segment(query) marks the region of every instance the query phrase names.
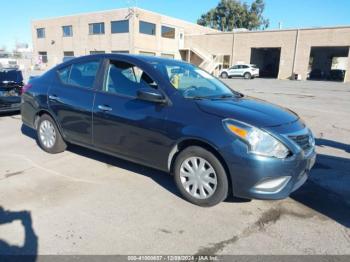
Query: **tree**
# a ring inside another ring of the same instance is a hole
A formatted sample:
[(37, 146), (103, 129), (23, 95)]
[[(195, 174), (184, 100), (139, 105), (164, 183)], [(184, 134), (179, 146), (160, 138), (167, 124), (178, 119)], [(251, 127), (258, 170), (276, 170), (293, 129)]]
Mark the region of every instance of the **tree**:
[(197, 22), (198, 24), (223, 31), (232, 31), (236, 28), (245, 28), (250, 30), (257, 29), (266, 29), (269, 25), (269, 20), (264, 18), (263, 14), (265, 7), (264, 0), (256, 0), (250, 5), (245, 2), (243, 2), (236, 0), (220, 0), (217, 6), (201, 16)]

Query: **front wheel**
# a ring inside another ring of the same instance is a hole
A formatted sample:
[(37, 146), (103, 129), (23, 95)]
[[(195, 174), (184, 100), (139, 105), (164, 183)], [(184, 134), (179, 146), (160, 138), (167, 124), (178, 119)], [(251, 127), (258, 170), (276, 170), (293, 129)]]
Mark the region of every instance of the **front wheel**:
[(66, 150), (67, 145), (63, 139), (60, 133), (54, 120), (48, 115), (45, 114), (40, 117), (37, 130), (37, 134), (38, 142), (41, 148), (45, 151), (52, 154), (60, 153)]
[(227, 198), (228, 192), (228, 179), (224, 168), (219, 160), (215, 156), (215, 155), (201, 147), (195, 146), (191, 146), (181, 152), (176, 159), (174, 168), (175, 182), (183, 197), (193, 204), (205, 207), (215, 206)]
[(221, 78), (225, 79), (229, 78), (229, 77), (228, 73), (224, 72), (221, 74)]

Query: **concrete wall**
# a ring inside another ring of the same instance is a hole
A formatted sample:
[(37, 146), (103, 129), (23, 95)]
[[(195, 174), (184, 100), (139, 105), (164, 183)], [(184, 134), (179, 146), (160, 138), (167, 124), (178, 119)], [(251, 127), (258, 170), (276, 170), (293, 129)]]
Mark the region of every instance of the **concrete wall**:
[[(104, 51), (108, 53), (112, 51), (124, 51), (128, 50), (131, 53), (152, 52), (157, 55), (166, 54), (174, 55), (175, 58), (181, 59), (179, 51), (180, 47), (180, 33), (187, 34), (199, 33), (202, 34), (216, 32), (218, 31), (177, 19), (144, 10), (137, 8), (131, 10), (123, 9), (70, 16), (34, 21), (32, 24), (33, 47), (35, 55), (43, 51), (48, 53), (49, 66), (62, 62), (63, 54), (64, 51), (73, 51), (76, 56), (86, 55), (93, 51)], [(111, 34), (111, 21), (125, 20), (129, 18), (129, 33), (115, 34)], [(156, 35), (152, 36), (139, 33), (139, 21), (144, 21), (156, 24)], [(99, 35), (89, 35), (89, 23), (105, 22), (105, 34)], [(175, 39), (169, 39), (161, 37), (161, 26), (164, 25), (176, 28), (176, 34)], [(63, 37), (62, 26), (73, 25), (73, 37)], [(42, 39), (37, 38), (37, 28), (45, 28), (46, 37)]]
[[(179, 52), (180, 47), (180, 34), (182, 33), (184, 38), (185, 35), (197, 33), (202, 34), (217, 32), (217, 31), (178, 19), (162, 15), (137, 8), (136, 10), (137, 14), (133, 19), (134, 35), (134, 43), (135, 53), (138, 53), (140, 51), (147, 51), (156, 53), (156, 55), (167, 54), (173, 54), (177, 59), (181, 59), (181, 56)], [(143, 34), (139, 33), (139, 21), (144, 21), (156, 24), (156, 34), (155, 36)], [(161, 33), (161, 29), (162, 25), (175, 28), (176, 32), (175, 35), (175, 39), (162, 38)]]
[[(129, 51), (130, 53), (151, 52), (159, 56), (163, 54), (172, 55), (177, 59), (181, 59), (180, 50), (194, 48), (209, 56), (214, 55), (229, 55), (231, 65), (240, 62), (250, 63), (252, 48), (281, 48), (281, 53), (278, 79), (288, 79), (295, 73), (300, 74), (303, 80), (307, 78), (311, 47), (326, 47), (337, 46), (350, 47), (350, 27), (341, 27), (294, 30), (248, 31), (229, 33), (224, 33), (181, 20), (137, 8), (133, 8), (130, 16), (130, 9), (123, 9), (63, 17), (32, 22), (33, 46), (35, 55), (42, 51), (48, 52), (49, 66), (62, 62), (63, 51), (73, 51), (76, 56), (85, 55), (93, 51)], [(130, 32), (123, 34), (111, 34), (111, 21), (124, 20), (130, 17)], [(156, 36), (139, 34), (139, 21), (144, 21), (156, 24)], [(105, 35), (89, 35), (89, 28), (88, 23), (105, 22)], [(175, 39), (169, 39), (161, 37), (161, 28), (162, 24), (176, 29)], [(62, 30), (63, 25), (73, 25), (73, 37), (63, 37)], [(38, 39), (36, 35), (36, 28), (46, 28), (46, 38)], [(350, 53), (349, 53), (347, 69), (346, 81), (350, 81)], [(180, 40), (180, 33), (184, 34), (184, 47)]]
[[(308, 66), (311, 49), (311, 47), (326, 47), (337, 46), (335, 47), (343, 46), (350, 47), (350, 27), (345, 27), (343, 28), (336, 28), (314, 29), (304, 29), (299, 31), (299, 38), (297, 51), (296, 56), (295, 72), (301, 74), (302, 78), (305, 79), (308, 71)], [(347, 69), (347, 75), (345, 81), (350, 82), (350, 77), (349, 73), (350, 69), (350, 65), (348, 62)]]
[[(220, 54), (231, 55), (231, 65), (239, 62), (250, 63), (251, 53), (251, 48), (281, 48), (280, 68), (278, 78), (283, 79), (289, 79), (295, 73), (300, 74), (303, 80), (307, 78), (311, 47), (318, 47), (343, 46), (350, 47), (350, 27), (335, 27), (333, 28), (307, 29), (295, 30), (259, 31), (252, 32), (218, 33), (212, 33), (204, 35), (190, 35), (186, 36), (186, 48), (197, 48), (212, 55), (218, 55)], [(350, 62), (347, 64), (347, 70), (346, 81), (350, 83)], [(350, 61), (350, 53), (348, 60)]]
[[(86, 55), (90, 53), (90, 51), (103, 51), (110, 52), (116, 50), (129, 50), (132, 45), (132, 38), (129, 36), (133, 34), (132, 28), (130, 28), (130, 33), (122, 34), (111, 34), (111, 21), (120, 20), (124, 20), (128, 13), (128, 9), (121, 9), (116, 11), (102, 12), (91, 14), (86, 14), (74, 16), (69, 16), (33, 22), (32, 27), (33, 47), (35, 56), (39, 52), (44, 51), (48, 53), (49, 64), (52, 65), (59, 63), (62, 61), (64, 51), (73, 51), (76, 56)], [(89, 23), (98, 23), (103, 21), (105, 24), (105, 35), (89, 35)], [(62, 27), (68, 25), (73, 25), (73, 37), (63, 37)], [(38, 39), (36, 33), (37, 33), (36, 28), (45, 28), (46, 37), (42, 39)]]

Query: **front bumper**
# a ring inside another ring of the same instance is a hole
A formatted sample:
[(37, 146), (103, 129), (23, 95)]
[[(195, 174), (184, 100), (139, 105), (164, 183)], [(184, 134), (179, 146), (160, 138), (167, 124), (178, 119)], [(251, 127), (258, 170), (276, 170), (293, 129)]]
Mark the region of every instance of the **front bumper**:
[(233, 158), (231, 153), (238, 149), (231, 147), (222, 152), (228, 166), (231, 178), (233, 191), (234, 196), (243, 198), (254, 199), (275, 200), (287, 198), (290, 194), (300, 188), (307, 180), (311, 169), (314, 165), (316, 160), (316, 153), (314, 148), (306, 154), (302, 151), (298, 154), (283, 160), (258, 156), (244, 152), (235, 152)]
[(21, 105), (21, 97), (19, 96), (10, 96), (6, 97), (0, 97), (0, 112), (13, 112), (20, 111)]

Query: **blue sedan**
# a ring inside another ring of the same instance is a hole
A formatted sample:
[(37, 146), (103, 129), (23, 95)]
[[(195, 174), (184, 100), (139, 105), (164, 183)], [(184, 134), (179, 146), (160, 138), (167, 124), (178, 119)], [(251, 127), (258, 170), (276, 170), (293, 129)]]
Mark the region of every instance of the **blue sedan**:
[(213, 206), (224, 200), (231, 194), (238, 197), (252, 199), (284, 199), (304, 184), (316, 160), (315, 141), (312, 132), (296, 114), (289, 110), (264, 101), (245, 96), (232, 90), (219, 80), (196, 66), (181, 61), (145, 56), (118, 54), (104, 54), (82, 57), (68, 61), (55, 67), (39, 77), (31, 80), (23, 89), (21, 111), (24, 124), (36, 130), (39, 144), (48, 153), (59, 153), (64, 151), (68, 143), (72, 143), (167, 172), (173, 175), (179, 191), (185, 199), (199, 206)]

